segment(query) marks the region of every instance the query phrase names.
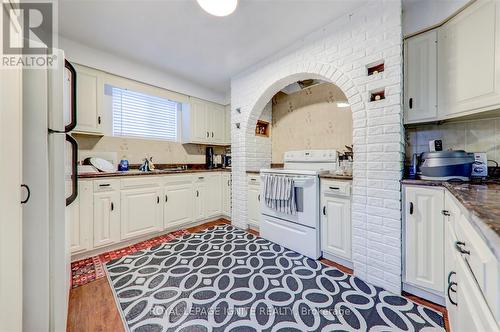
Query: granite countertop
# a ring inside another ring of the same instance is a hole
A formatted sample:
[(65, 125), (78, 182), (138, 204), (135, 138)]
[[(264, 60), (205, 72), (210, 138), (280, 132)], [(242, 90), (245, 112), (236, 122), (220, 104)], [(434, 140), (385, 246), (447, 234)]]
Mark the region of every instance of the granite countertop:
[(351, 176), (341, 175), (337, 175), (332, 173), (329, 173), (325, 174), (320, 174), (319, 178), (329, 179), (342, 180), (349, 181), (350, 181), (354, 178)]
[(106, 172), (92, 173), (82, 173), (77, 176), (81, 179), (92, 178), (118, 177), (133, 176), (153, 176), (158, 175), (181, 174), (193, 173), (208, 172), (231, 172), (231, 168), (216, 168), (214, 169), (198, 169), (176, 170), (156, 170), (149, 172), (143, 172), (139, 170), (134, 169), (127, 171)]
[(402, 184), (412, 185), (435, 186), (441, 186), (447, 189), (472, 215), (470, 220), (474, 227), (483, 238), (494, 253), (497, 258), (500, 259), (500, 184), (493, 182), (478, 183), (458, 182), (411, 180), (406, 179), (401, 181)]

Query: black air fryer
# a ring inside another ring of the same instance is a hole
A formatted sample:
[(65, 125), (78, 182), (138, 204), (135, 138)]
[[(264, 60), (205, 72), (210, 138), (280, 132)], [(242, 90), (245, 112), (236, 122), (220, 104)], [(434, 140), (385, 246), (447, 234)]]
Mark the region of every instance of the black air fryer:
[(206, 147), (206, 167), (207, 169), (211, 169), (214, 168), (214, 154), (213, 147)]

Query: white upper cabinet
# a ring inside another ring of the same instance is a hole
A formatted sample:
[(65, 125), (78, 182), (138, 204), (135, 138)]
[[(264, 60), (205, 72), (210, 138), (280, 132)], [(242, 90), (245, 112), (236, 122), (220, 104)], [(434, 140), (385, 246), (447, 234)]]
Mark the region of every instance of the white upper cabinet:
[(404, 229), (405, 265), (405, 282), (415, 285), (440, 294), (444, 294), (444, 218), (442, 212), (444, 208), (444, 192), (442, 188), (431, 188), (406, 186), (404, 190), (405, 200), (405, 209), (404, 213), (405, 219)]
[(224, 106), (212, 103), (210, 103), (208, 108), (209, 110), (208, 115), (209, 119), (208, 119), (210, 135), (210, 141), (217, 144), (225, 144), (225, 110)]
[(500, 4), (496, 1), (481, 1), (475, 3), (444, 25), (439, 32), (439, 56), (438, 60), (439, 74), (439, 107), (442, 118), (466, 115), (483, 111), (499, 108), (500, 101)]
[(86, 67), (78, 65), (74, 65), (77, 73), (76, 80), (77, 114), (77, 126), (74, 131), (95, 134), (103, 134), (103, 129), (101, 109), (103, 94), (103, 88), (102, 73), (96, 70)]
[(186, 123), (187, 127), (184, 128), (185, 134), (190, 134), (189, 138), (191, 142), (206, 142), (210, 138), (210, 134), (208, 128), (208, 104), (201, 100), (194, 98), (190, 98), (190, 109), (182, 114), (187, 116), (182, 119), (186, 119)]
[(433, 30), (405, 39), (404, 63), (405, 71), (404, 106), (406, 124), (446, 120), (460, 117), (476, 115), (480, 113), (500, 109), (500, 1), (478, 0), (441, 26)]
[(430, 121), (436, 120), (438, 115), (437, 108), (437, 31), (433, 30), (428, 32), (406, 40), (405, 43), (405, 90), (404, 111), (406, 123), (412, 123)]
[(225, 127), (226, 119), (224, 106), (199, 99), (190, 97), (188, 106), (183, 108), (182, 113), (182, 129), (183, 143), (211, 144), (212, 145), (227, 145), (225, 134), (226, 129)]
[(226, 105), (225, 108), (225, 143), (229, 145), (231, 144), (231, 107), (230, 105)]

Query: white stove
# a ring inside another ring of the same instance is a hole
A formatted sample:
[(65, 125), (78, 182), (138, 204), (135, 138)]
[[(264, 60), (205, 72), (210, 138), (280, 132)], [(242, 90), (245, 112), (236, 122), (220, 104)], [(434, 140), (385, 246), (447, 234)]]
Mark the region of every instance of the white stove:
[[(337, 150), (307, 150), (286, 152), (284, 157), (285, 163), (283, 169), (260, 169), (261, 185), (265, 181), (267, 175), (276, 175), (293, 178), (294, 184), (295, 198), (297, 209), (297, 214), (282, 213), (266, 205), (265, 199), (261, 199), (261, 219), (259, 231), (261, 236), (271, 241), (311, 258), (316, 259), (321, 256), (320, 240), (319, 187), (319, 175), (330, 172), (334, 172), (337, 168), (338, 163), (337, 159), (338, 155)], [(264, 186), (261, 186), (261, 197), (265, 197)]]

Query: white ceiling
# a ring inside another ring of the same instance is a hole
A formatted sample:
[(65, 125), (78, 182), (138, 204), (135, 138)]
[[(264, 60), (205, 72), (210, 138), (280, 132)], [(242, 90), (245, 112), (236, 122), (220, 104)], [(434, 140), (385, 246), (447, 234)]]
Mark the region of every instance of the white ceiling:
[(90, 47), (111, 53), (164, 71), (194, 82), (213, 91), (224, 93), (228, 91), (231, 77), (257, 62), (262, 60), (343, 15), (362, 5), (365, 0), (241, 0), (235, 13), (227, 17), (214, 17), (204, 12), (197, 4), (195, 0), (153, 0), (135, 1), (113, 0), (100, 1), (78, 0), (61, 0), (59, 4), (59, 29), (62, 36)]

